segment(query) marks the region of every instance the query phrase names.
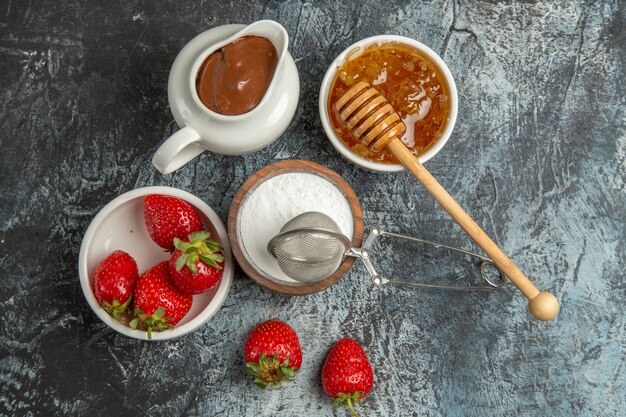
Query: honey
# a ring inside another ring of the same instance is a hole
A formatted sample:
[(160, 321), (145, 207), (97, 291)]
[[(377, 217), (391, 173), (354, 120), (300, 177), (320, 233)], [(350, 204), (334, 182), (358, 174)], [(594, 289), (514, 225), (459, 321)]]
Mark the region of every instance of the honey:
[[(419, 155), (435, 143), (442, 133), (448, 120), (450, 109), (449, 87), (442, 71), (436, 63), (411, 46), (397, 42), (391, 42), (380, 45), (375, 44), (366, 48), (360, 55), (350, 58), (338, 69), (330, 89), (328, 109), (333, 109), (336, 102), (347, 90), (360, 81), (365, 81), (378, 90), (389, 102), (402, 119), (407, 129), (401, 139), (415, 155)], [(390, 163), (399, 163), (394, 155), (386, 149), (379, 152), (373, 152), (366, 146), (360, 143), (342, 123), (338, 114), (334, 110), (329, 110), (331, 125), (343, 144), (359, 156), (375, 162)]]

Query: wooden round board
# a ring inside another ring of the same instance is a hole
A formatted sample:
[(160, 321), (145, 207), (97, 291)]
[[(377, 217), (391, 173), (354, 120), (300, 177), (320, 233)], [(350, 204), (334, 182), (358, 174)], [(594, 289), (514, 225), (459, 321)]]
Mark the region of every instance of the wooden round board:
[(340, 175), (328, 168), (313, 162), (301, 160), (287, 160), (278, 162), (263, 168), (250, 176), (243, 184), (235, 195), (229, 211), (228, 222), (228, 233), (232, 251), (239, 264), (248, 277), (263, 286), (279, 293), (290, 295), (305, 295), (320, 291), (336, 283), (351, 267), (355, 258), (347, 257), (333, 274), (323, 280), (313, 283), (288, 282), (274, 279), (256, 267), (247, 255), (240, 235), (239, 224), (240, 209), (259, 186), (270, 179), (283, 174), (292, 173), (298, 173), (313, 174), (321, 177), (336, 186), (346, 199), (352, 213), (353, 225), (352, 243), (353, 247), (360, 247), (363, 239), (364, 230), (363, 213), (357, 197), (353, 189)]

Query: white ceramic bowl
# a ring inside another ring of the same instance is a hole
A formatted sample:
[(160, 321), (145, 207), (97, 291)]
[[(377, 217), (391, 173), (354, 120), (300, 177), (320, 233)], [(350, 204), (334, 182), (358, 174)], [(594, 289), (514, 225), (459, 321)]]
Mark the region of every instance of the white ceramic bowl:
[(371, 161), (357, 155), (347, 148), (337, 136), (333, 129), (329, 118), (328, 105), (329, 92), (337, 71), (346, 61), (347, 57), (357, 56), (359, 52), (374, 44), (383, 44), (391, 42), (399, 42), (415, 48), (435, 62), (443, 72), (450, 89), (450, 109), (448, 121), (439, 139), (424, 152), (419, 157), (420, 162), (425, 163), (441, 150), (449, 138), (455, 125), (458, 108), (458, 99), (456, 85), (449, 69), (443, 60), (431, 49), (422, 43), (407, 37), (392, 35), (378, 35), (361, 40), (348, 47), (332, 62), (327, 71), (322, 82), (319, 97), (319, 111), (322, 125), (327, 136), (333, 145), (345, 159), (367, 170), (383, 172), (396, 172), (405, 169), (401, 164), (390, 164)]
[(133, 329), (116, 321), (99, 306), (92, 289), (93, 275), (98, 263), (114, 250), (122, 250), (128, 252), (136, 261), (140, 275), (156, 264), (169, 258), (169, 254), (151, 240), (144, 223), (143, 206), (144, 197), (150, 194), (162, 194), (177, 197), (186, 201), (196, 208), (204, 224), (211, 233), (212, 237), (222, 245), (225, 262), (223, 276), (218, 287), (204, 294), (194, 295), (191, 310), (174, 328), (159, 332), (152, 332), (152, 340), (162, 340), (176, 338), (193, 331), (208, 321), (222, 305), (228, 294), (232, 283), (234, 268), (226, 230), (218, 215), (204, 202), (188, 192), (171, 187), (153, 186), (133, 190), (123, 194), (106, 205), (93, 219), (86, 232), (81, 245), (79, 257), (79, 273), (82, 290), (91, 308), (102, 321), (121, 334), (138, 339), (147, 340), (147, 332)]

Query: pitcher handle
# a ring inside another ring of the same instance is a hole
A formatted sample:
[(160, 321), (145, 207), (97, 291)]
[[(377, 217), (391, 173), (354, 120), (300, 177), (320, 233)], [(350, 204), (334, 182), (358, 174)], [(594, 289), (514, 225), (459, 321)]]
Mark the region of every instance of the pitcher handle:
[(199, 142), (201, 138), (200, 134), (190, 126), (186, 126), (173, 134), (161, 145), (153, 157), (152, 162), (156, 169), (163, 174), (168, 174), (178, 169), (199, 155), (204, 151)]

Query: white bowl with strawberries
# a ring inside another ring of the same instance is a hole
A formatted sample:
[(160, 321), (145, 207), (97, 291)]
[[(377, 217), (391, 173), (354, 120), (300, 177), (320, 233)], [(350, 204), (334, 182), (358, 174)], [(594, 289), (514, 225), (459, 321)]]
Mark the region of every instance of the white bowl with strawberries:
[(104, 207), (92, 221), (85, 234), (79, 254), (79, 275), (83, 292), (91, 308), (102, 321), (115, 330), (127, 336), (144, 340), (160, 340), (176, 338), (193, 331), (205, 323), (219, 310), (227, 296), (232, 284), (234, 269), (226, 230), (218, 215), (204, 202), (188, 192), (174, 188), (157, 186), (136, 189), (119, 196)]

